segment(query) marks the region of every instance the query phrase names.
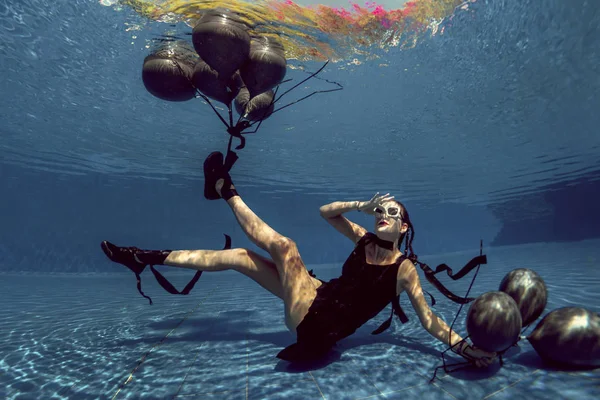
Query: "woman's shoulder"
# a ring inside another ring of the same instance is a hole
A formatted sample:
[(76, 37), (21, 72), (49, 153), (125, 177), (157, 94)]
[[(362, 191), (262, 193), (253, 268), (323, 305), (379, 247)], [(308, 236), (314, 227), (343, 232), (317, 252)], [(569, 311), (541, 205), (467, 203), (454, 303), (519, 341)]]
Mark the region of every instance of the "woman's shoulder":
[(411, 280), (411, 277), (416, 274), (418, 276), (416, 267), (414, 263), (407, 257), (403, 254), (400, 258), (399, 262), (400, 260), (398, 271), (398, 279), (402, 279)]

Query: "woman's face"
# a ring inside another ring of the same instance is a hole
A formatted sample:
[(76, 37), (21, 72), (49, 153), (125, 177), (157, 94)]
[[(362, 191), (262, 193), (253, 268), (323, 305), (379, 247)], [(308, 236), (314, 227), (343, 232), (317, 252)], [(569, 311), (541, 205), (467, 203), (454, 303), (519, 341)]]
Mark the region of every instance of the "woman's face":
[(408, 226), (402, 219), (401, 207), (395, 201), (388, 201), (375, 208), (375, 234), (386, 236), (380, 238), (392, 241), (400, 237), (402, 233), (406, 232)]

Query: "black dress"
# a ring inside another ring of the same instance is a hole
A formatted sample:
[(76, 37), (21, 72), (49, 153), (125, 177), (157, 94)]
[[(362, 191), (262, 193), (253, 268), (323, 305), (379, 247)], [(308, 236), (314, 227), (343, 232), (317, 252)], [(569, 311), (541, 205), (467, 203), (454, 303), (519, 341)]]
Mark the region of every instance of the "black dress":
[(365, 251), (366, 245), (377, 238), (373, 233), (367, 233), (360, 239), (352, 253), (343, 265), (342, 275), (322, 284), (317, 290), (317, 294), (306, 315), (297, 328), (297, 342), (287, 347), (280, 352), (276, 357), (289, 361), (305, 361), (317, 358), (323, 355), (338, 341), (354, 333), (358, 328), (378, 314), (396, 297), (397, 275), (400, 264), (407, 258), (403, 255), (395, 263), (386, 265), (375, 265), (367, 263)]

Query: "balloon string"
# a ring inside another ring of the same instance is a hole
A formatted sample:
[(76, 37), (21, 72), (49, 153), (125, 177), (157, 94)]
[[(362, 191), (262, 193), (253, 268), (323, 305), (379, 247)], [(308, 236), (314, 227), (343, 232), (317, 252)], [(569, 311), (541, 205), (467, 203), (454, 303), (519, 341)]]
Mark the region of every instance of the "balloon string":
[[(435, 368), (433, 376), (430, 381), (431, 383), (436, 379), (437, 373), (440, 368), (443, 368), (446, 373), (449, 373), (464, 369), (469, 366), (472, 362), (468, 361), (465, 363), (446, 365), (445, 354), (447, 351), (452, 349), (465, 341), (470, 335), (464, 338), (460, 341), (453, 345), (451, 343), (451, 338), (453, 330), (453, 327), (465, 303), (461, 304), (457, 313), (450, 327), (448, 338), (448, 348), (443, 351), (442, 354), (443, 366), (439, 366)], [(465, 297), (468, 297), (476, 278), (482, 264), (479, 264), (467, 291)], [(482, 251), (483, 241), (481, 238), (480, 243), (480, 258), (482, 255)], [(461, 366), (457, 368), (452, 370), (448, 370), (448, 368), (453, 366)]]
[(343, 90), (343, 86), (337, 82), (317, 77), (318, 74), (329, 64), (329, 59), (324, 65), (315, 72), (289, 89), (283, 93), (276, 99), (272, 103), (279, 101), (280, 99), (291, 91), (307, 81), (313, 78), (320, 79), (332, 84), (333, 84), (339, 87), (334, 89), (316, 91), (293, 102), (279, 108), (273, 111), (273, 114), (286, 108), (290, 106), (306, 99), (316, 94), (321, 93), (325, 93)]
[[(481, 266), (481, 264), (479, 264), (474, 275), (466, 294), (465, 297), (468, 297), (476, 278)], [(461, 304), (457, 313), (452, 323), (450, 328), (450, 332), (454, 331), (453, 330), (453, 327), (464, 305), (465, 304)], [(482, 256), (482, 248), (483, 242), (481, 238), (480, 243), (480, 256)], [(449, 334), (448, 341), (448, 345), (452, 347), (451, 342), (451, 334)]]
[(316, 91), (306, 96), (286, 105), (279, 108), (273, 111), (273, 114), (299, 102), (304, 100), (316, 94), (321, 93), (325, 93), (337, 91), (343, 89), (343, 87), (340, 87), (340, 88), (325, 90), (320, 91)]
[[(251, 122), (244, 120), (241, 114), (234, 125), (231, 103), (227, 104), (229, 120), (229, 124), (225, 119), (218, 111), (206, 95), (203, 94), (194, 84), (192, 79), (184, 73), (183, 69), (177, 60), (171, 60), (182, 75), (186, 77), (189, 83), (194, 90), (197, 97), (200, 97), (206, 101), (220, 120), (225, 125), (226, 129), (230, 136), (228, 143), (228, 155), (231, 155), (231, 161), (228, 166), (229, 170), (237, 158), (237, 156), (232, 155), (232, 139), (235, 135), (242, 142), (236, 147), (236, 151), (245, 147), (245, 139), (242, 135), (257, 132), (263, 121), (267, 118), (262, 118), (257, 121)], [(324, 80), (329, 83), (337, 85), (338, 88), (326, 90), (315, 91), (305, 96), (286, 105), (274, 110), (271, 115), (288, 107), (319, 93), (325, 93), (342, 90), (343, 86), (336, 82), (316, 77), (328, 65), (329, 61), (328, 59), (324, 65), (304, 79), (277, 97), (277, 93), (281, 84), (291, 81), (292, 79), (285, 80), (280, 83), (275, 90), (273, 98), (267, 107), (271, 107), (284, 96), (302, 84), (313, 78)], [(243, 131), (257, 124), (253, 131)]]
[[(274, 101), (278, 101), (292, 90), (296, 88), (313, 77), (317, 75), (328, 65), (329, 61), (329, 60), (325, 62), (325, 63), (320, 69), (310, 75), (310, 76), (303, 80), (298, 83), (286, 91), (278, 98)], [(338, 84), (338, 86), (342, 86), (340, 85)]]

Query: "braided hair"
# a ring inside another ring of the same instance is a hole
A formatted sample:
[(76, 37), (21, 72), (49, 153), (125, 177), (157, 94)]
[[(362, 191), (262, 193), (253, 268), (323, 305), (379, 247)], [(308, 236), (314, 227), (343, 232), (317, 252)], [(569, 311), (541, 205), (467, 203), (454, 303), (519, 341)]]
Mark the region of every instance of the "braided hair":
[(415, 230), (406, 207), (399, 200), (394, 200), (398, 205), (400, 209), (401, 218), (408, 226), (408, 230), (400, 235), (398, 243), (398, 247), (401, 251), (402, 243), (405, 242), (404, 247), (404, 253), (411, 262), (416, 263), (418, 262), (418, 256), (414, 252), (412, 247), (412, 243), (414, 239), (415, 234)]

